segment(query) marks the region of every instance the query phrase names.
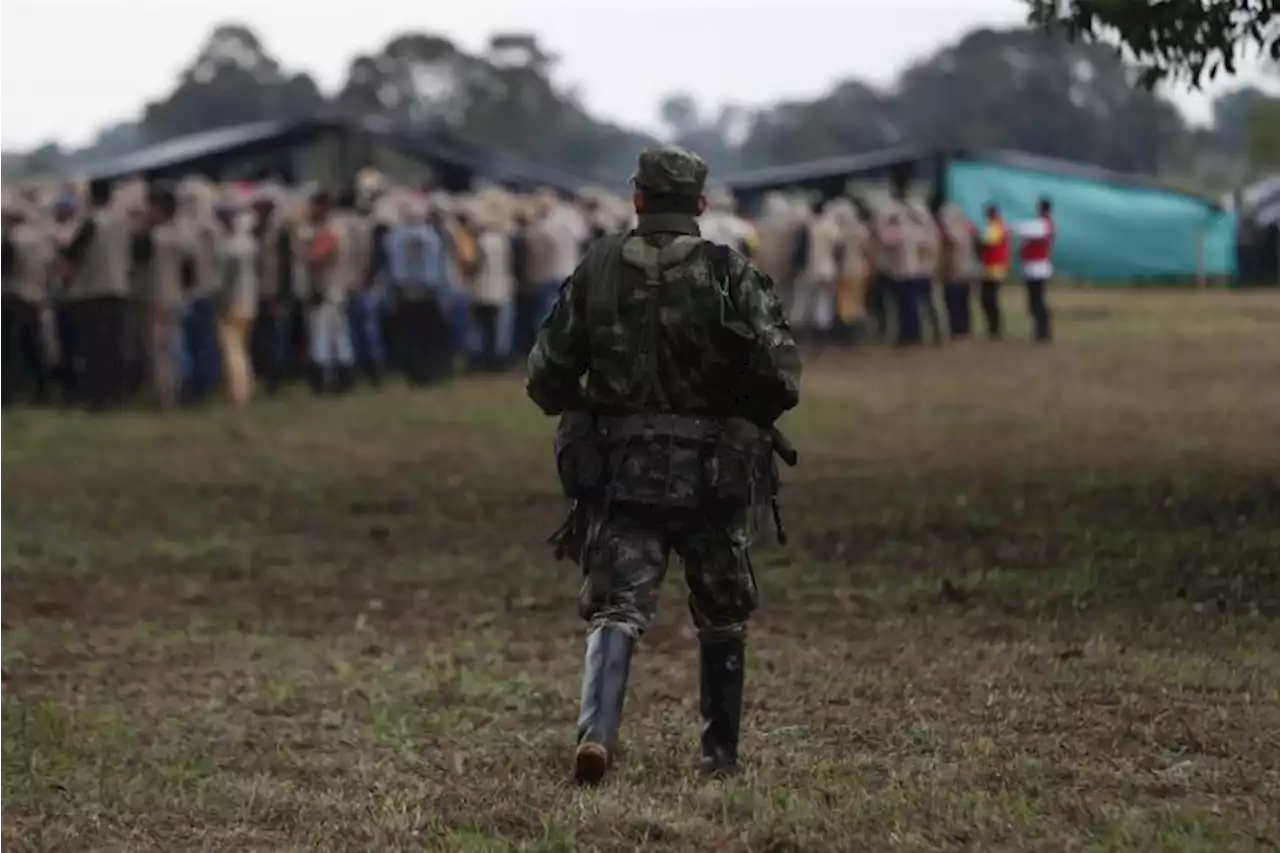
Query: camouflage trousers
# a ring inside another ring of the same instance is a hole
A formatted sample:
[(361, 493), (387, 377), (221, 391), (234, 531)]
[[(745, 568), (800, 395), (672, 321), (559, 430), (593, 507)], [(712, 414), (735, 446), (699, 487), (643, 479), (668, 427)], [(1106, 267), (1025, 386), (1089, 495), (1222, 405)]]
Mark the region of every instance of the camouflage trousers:
[(711, 640), (745, 635), (747, 620), (758, 605), (758, 593), (750, 559), (751, 521), (748, 510), (713, 512), (614, 504), (605, 511), (592, 511), (582, 553), (585, 580), (579, 598), (580, 613), (593, 629), (607, 625), (620, 628), (635, 636), (643, 634), (656, 615), (659, 593), (673, 550), (684, 564), (691, 616), (702, 640)]

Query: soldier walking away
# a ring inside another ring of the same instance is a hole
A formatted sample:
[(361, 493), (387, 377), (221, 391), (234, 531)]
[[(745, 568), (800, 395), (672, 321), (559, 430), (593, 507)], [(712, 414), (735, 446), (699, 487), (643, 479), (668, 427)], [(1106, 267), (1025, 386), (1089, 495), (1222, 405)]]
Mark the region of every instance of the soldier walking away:
[(736, 773), (743, 698), (746, 626), (759, 601), (749, 553), (757, 505), (775, 495), (774, 449), (787, 447), (774, 427), (775, 419), (798, 403), (801, 367), (794, 340), (770, 279), (740, 254), (702, 239), (695, 219), (703, 210), (707, 165), (696, 155), (676, 147), (644, 150), (633, 178), (637, 225), (631, 232), (600, 238), (564, 284), (528, 359), (527, 393), (547, 415), (561, 415), (557, 438), (557, 464), (565, 494), (576, 502), (569, 519), (553, 539), (584, 571), (579, 610), (588, 624), (574, 775), (581, 785), (599, 782), (615, 759), (632, 649), (655, 615), (659, 589), (672, 550), (683, 560), (700, 648), (701, 770), (714, 776)]

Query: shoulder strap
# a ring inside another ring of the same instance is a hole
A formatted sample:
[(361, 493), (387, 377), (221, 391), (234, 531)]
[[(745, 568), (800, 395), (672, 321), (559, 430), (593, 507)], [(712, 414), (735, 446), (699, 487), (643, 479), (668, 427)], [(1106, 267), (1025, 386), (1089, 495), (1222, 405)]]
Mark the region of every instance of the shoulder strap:
[(722, 325), (726, 318), (726, 314), (732, 314), (733, 318), (741, 318), (742, 313), (736, 299), (736, 295), (741, 278), (746, 274), (747, 268), (745, 264), (737, 282), (732, 279), (731, 251), (727, 246), (719, 245), (713, 245), (712, 250), (711, 261), (713, 278), (721, 297), (721, 319)]
[[(646, 378), (636, 403), (642, 407), (650, 405), (650, 400), (655, 398), (659, 407), (666, 410), (667, 398), (658, 375), (657, 347), (660, 316), (656, 289), (661, 285), (663, 274), (666, 270), (683, 262), (707, 242), (691, 235), (679, 235), (664, 247), (655, 246), (633, 232), (624, 239), (621, 246), (622, 262), (644, 272), (647, 294), (646, 343), (642, 368)], [(617, 308), (617, 291), (609, 295), (615, 319)], [(614, 287), (611, 276), (606, 276)]]

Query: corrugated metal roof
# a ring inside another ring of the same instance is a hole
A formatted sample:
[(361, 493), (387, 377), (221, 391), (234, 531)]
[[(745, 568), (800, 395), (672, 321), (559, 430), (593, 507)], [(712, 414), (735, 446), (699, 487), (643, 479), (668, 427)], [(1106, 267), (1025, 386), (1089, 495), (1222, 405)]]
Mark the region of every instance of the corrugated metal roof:
[(552, 168), (527, 161), (505, 152), (447, 136), (392, 129), (384, 123), (370, 123), (365, 125), (367, 132), (392, 144), (407, 154), (446, 163), (458, 168), (464, 168), (483, 178), (512, 187), (527, 188), (546, 186), (568, 193), (575, 193), (585, 186), (585, 181)]
[(92, 166), (88, 171), (91, 177), (97, 179), (108, 179), (169, 169), (179, 165), (226, 153), (269, 140), (290, 129), (292, 123), (276, 120), (270, 120), (226, 127), (171, 139)]
[(750, 193), (795, 186), (800, 186), (885, 172), (896, 167), (923, 162), (938, 155), (937, 151), (915, 146), (905, 146), (859, 154), (818, 159), (730, 174), (717, 182), (738, 193)]
[(1125, 186), (1159, 190), (1196, 199), (1212, 206), (1219, 206), (1215, 199), (1169, 187), (1151, 176), (1126, 174), (1095, 165), (1001, 149), (952, 149), (904, 146), (854, 155), (819, 159), (734, 174), (720, 182), (738, 194), (749, 194), (789, 187), (808, 187), (828, 184), (836, 180), (884, 173), (896, 167), (952, 159), (979, 161), (1031, 171), (1038, 171)]
[(1241, 202), (1242, 212), (1252, 221), (1263, 226), (1280, 224), (1280, 173), (1266, 177), (1241, 191)]
[(409, 156), (502, 183), (524, 187), (550, 186), (564, 192), (576, 192), (585, 185), (584, 181), (545, 166), (528, 162), (509, 154), (429, 133), (419, 133), (396, 128), (384, 120), (373, 118), (351, 121), (336, 117), (317, 117), (296, 121), (272, 120), (232, 126), (172, 139), (96, 165), (88, 170), (91, 179), (114, 179), (134, 175), (177, 171), (188, 165), (194, 168), (202, 161), (235, 154), (258, 146), (307, 140), (314, 134), (326, 130), (343, 129), (384, 141)]

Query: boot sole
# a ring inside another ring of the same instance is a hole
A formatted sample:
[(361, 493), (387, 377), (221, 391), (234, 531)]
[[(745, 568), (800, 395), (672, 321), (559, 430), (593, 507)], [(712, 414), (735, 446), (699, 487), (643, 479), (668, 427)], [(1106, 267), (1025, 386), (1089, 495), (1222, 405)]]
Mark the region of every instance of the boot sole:
[(602, 780), (608, 770), (609, 760), (608, 750), (603, 746), (595, 743), (584, 743), (577, 748), (575, 759), (575, 781), (581, 785), (596, 785)]

